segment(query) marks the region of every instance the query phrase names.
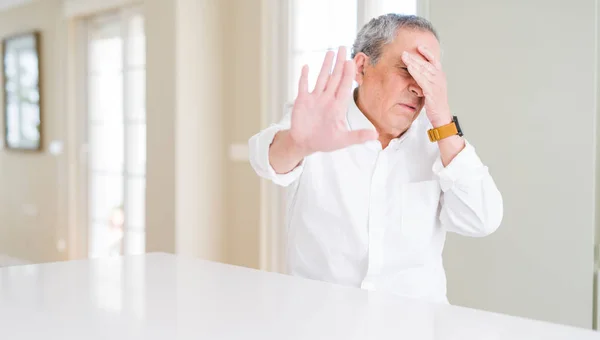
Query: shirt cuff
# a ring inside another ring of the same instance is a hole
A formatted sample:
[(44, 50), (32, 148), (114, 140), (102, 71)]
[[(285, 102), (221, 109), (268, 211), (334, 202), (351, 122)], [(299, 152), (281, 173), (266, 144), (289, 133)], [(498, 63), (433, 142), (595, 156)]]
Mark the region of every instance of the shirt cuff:
[(288, 186), (298, 178), (299, 178), (304, 166), (304, 159), (292, 170), (284, 174), (277, 173), (270, 164), (269, 155), (269, 150), (276, 134), (284, 128), (275, 127), (277, 128), (266, 129), (260, 137), (258, 141), (259, 145), (267, 146), (268, 147), (257, 148), (259, 154), (257, 155), (260, 163), (266, 172), (266, 177), (272, 180), (275, 184), (283, 186)]
[(474, 147), (465, 140), (465, 146), (445, 168), (439, 155), (432, 168), (434, 174), (438, 177), (442, 191), (446, 192), (452, 188), (455, 184), (458, 181), (462, 178), (474, 175), (485, 168), (482, 162), (476, 153)]

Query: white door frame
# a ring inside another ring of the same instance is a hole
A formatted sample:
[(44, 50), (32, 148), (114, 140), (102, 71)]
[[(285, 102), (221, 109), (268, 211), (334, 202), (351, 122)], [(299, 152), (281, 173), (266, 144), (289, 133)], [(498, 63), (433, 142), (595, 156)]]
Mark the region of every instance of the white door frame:
[[(263, 44), (261, 62), (261, 127), (265, 128), (271, 124), (280, 120), (284, 114), (286, 82), (288, 75), (282, 77), (278, 70), (287, 70), (288, 41), (287, 37), (288, 31), (287, 19), (288, 1), (274, 0), (261, 0), (261, 32)], [(285, 226), (285, 190), (269, 181), (261, 178), (260, 183), (260, 222), (259, 269), (277, 272), (285, 272), (284, 250)], [(272, 28), (279, 26), (279, 30)]]
[(85, 20), (78, 18), (71, 18), (69, 26), (68, 49), (69, 49), (68, 78), (67, 83), (69, 96), (68, 103), (68, 137), (67, 150), (69, 162), (69, 186), (68, 221), (69, 228), (68, 252), (70, 260), (87, 258), (87, 244), (88, 230), (82, 226), (87, 226), (87, 206), (81, 202), (87, 201), (87, 150), (84, 143), (87, 129), (87, 86), (86, 82), (87, 62), (87, 30)]

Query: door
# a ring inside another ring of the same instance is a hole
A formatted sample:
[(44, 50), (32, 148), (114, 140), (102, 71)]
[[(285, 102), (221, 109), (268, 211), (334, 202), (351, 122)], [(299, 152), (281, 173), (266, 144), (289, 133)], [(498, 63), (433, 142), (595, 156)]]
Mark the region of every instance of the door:
[(81, 146), (82, 172), (80, 210), (85, 212), (80, 220), (86, 240), (87, 255), (92, 258), (126, 254), (136, 254), (145, 252), (145, 196), (146, 174), (145, 52), (144, 16), (138, 9), (127, 9), (92, 17), (85, 20), (82, 31), (84, 38), (80, 40), (84, 45), (82, 62), (84, 71), (81, 83), (85, 86), (85, 104), (81, 127), (84, 131)]

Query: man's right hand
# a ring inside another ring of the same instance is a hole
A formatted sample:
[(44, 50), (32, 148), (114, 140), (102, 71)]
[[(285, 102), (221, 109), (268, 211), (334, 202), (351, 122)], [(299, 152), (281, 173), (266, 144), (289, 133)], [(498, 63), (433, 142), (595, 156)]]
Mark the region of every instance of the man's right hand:
[(346, 47), (340, 47), (333, 72), (330, 74), (331, 67), (334, 56), (333, 51), (327, 52), (313, 92), (308, 92), (308, 65), (303, 67), (299, 83), (298, 95), (293, 106), (291, 120), (291, 128), (276, 135), (269, 152), (270, 163), (277, 173), (285, 173), (291, 171), (305, 157), (315, 152), (323, 152), (332, 151), (379, 138), (375, 130), (362, 130), (350, 131), (347, 126), (346, 114), (352, 93), (351, 89), (355, 73), (355, 66), (353, 60), (346, 60)]

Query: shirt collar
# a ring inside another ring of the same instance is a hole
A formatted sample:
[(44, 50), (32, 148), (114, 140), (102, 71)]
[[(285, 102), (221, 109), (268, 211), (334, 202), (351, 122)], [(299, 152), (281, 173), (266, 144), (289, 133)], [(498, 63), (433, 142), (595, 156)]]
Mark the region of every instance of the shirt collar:
[(348, 124), (350, 130), (359, 130), (363, 129), (376, 130), (376, 128), (362, 112), (358, 107), (356, 102), (356, 98), (358, 87), (353, 91), (353, 95), (350, 101), (347, 116)]

